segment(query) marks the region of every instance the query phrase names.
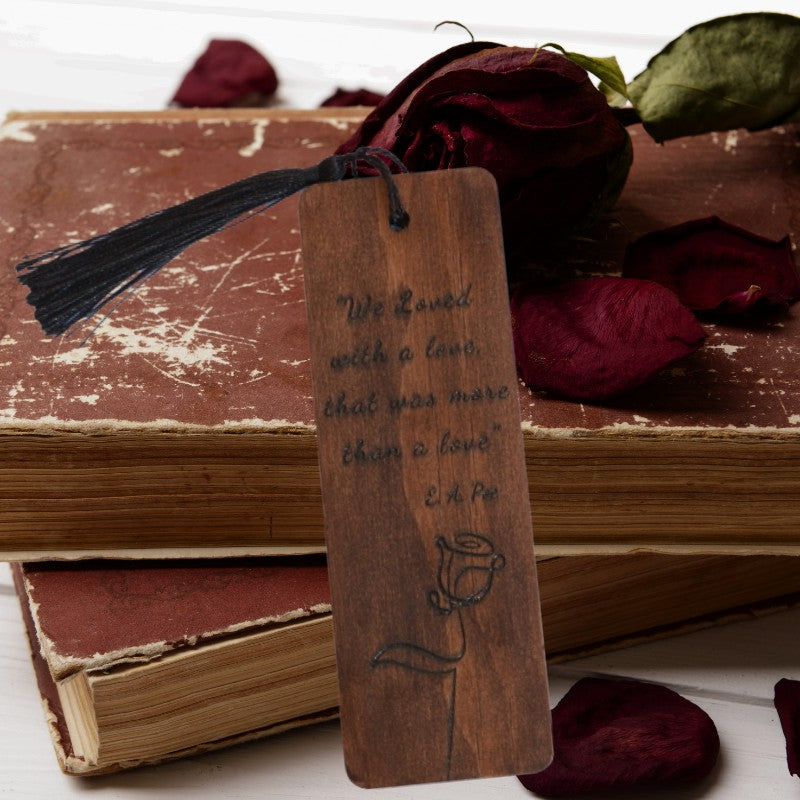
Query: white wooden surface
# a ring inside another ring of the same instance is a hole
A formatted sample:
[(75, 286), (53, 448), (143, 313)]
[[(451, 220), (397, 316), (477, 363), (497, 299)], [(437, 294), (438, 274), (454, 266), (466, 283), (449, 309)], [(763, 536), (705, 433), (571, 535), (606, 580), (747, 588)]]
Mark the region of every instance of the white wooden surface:
[(151, 109), (165, 106), (182, 76), (210, 38), (244, 38), (273, 61), (281, 82), (279, 95), (282, 105), (313, 108), (339, 84), (385, 91), (424, 60), (448, 46), (467, 40), (464, 31), (448, 25), (433, 33), (434, 24), (453, 18), (471, 29), (476, 39), (530, 46), (551, 41), (595, 55), (616, 54), (628, 79), (644, 67), (649, 56), (692, 24), (723, 14), (759, 9), (800, 13), (799, 0), (775, 0), (761, 4), (740, 0), (705, 0), (656, 3), (525, 0), (405, 0), (401, 3), (310, 0), (17, 0), (0, 2), (0, 111), (55, 109)]
[[(334, 4), (260, 0), (4, 0), (0, 5), (0, 116), (11, 110), (150, 109), (165, 107), (181, 77), (211, 37), (243, 38), (273, 60), (281, 81), (279, 103), (288, 107), (314, 107), (338, 86), (386, 91), (420, 62), (465, 37), (455, 26), (431, 32), (437, 21), (454, 18), (470, 27), (477, 38), (527, 46), (552, 40), (595, 55), (616, 54), (628, 79), (645, 66), (648, 57), (689, 25), (725, 13), (753, 10), (751, 2), (713, 0), (661, 3), (534, 2), (409, 0), (393, 4), (339, 0)], [(0, 796), (23, 798), (93, 797), (102, 800), (158, 797), (289, 800), (342, 800), (366, 796), (348, 782), (342, 767), (338, 726), (332, 723), (200, 757), (123, 774), (83, 780), (66, 778), (59, 773), (43, 719), (9, 572), (1, 566), (0, 579)], [(781, 677), (800, 679), (800, 610), (572, 662), (550, 669), (553, 704), (583, 674), (633, 676), (673, 687), (705, 709), (718, 724), (723, 754), (716, 770), (702, 785), (682, 790), (638, 794), (636, 800), (789, 800), (800, 797), (800, 781), (787, 773), (783, 738), (772, 702), (772, 686)], [(532, 797), (513, 777), (444, 785), (372, 791), (386, 800), (494, 800)], [(800, 1), (763, 4), (760, 9), (800, 14)]]

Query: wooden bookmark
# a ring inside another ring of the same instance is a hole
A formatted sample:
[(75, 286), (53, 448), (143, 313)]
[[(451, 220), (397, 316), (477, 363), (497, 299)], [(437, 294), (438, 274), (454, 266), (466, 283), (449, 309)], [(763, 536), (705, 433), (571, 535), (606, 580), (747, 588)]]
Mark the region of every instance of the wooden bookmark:
[(333, 606), (345, 762), (352, 781), (370, 787), (536, 772), (548, 765), (552, 752), (549, 703), (504, 263), (496, 188), (490, 173), (475, 168), (397, 176), (393, 179), (411, 220), (403, 231), (389, 228), (387, 186), (380, 177), (319, 185), (306, 191), (301, 202), (301, 223), (320, 465)]

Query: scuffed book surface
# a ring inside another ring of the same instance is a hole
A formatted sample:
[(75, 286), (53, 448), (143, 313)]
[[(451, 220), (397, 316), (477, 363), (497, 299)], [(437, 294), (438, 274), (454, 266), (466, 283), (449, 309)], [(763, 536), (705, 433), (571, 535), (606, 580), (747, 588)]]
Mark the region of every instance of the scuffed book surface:
[[(197, 426), (238, 430), (313, 429), (313, 416), (296, 199), (283, 202), (259, 216), (197, 244), (122, 302), (108, 317), (93, 322), (68, 338), (52, 341), (41, 335), (12, 267), (26, 255), (91, 236), (258, 171), (317, 163), (352, 132), (358, 117), (351, 112), (306, 114), (272, 113), (256, 118), (193, 118), (167, 113), (147, 118), (14, 119), (2, 128), (0, 171), (4, 184), (16, 188), (0, 197), (5, 268), (0, 276), (0, 418), (7, 429), (114, 429), (139, 426), (183, 430)], [(544, 258), (560, 260), (581, 274), (615, 269), (627, 242), (647, 232), (713, 213), (766, 237), (798, 236), (800, 191), (791, 176), (797, 168), (798, 128), (787, 126), (757, 133), (714, 134), (657, 145), (634, 127), (635, 164), (621, 198), (609, 219), (589, 237)], [(600, 408), (542, 396), (520, 387), (524, 424), (542, 436), (567, 431), (715, 430), (792, 431), (800, 428), (797, 358), (791, 357), (798, 312), (762, 326), (708, 326), (709, 342), (697, 354), (624, 399)]]
[(29, 601), (36, 607), (37, 635), (46, 651), (54, 678), (61, 678), (77, 670), (155, 658), (177, 648), (239, 632), (297, 621), (331, 611), (326, 567), (320, 557), (302, 559), (282, 558), (264, 560), (232, 559), (210, 562), (185, 561), (175, 562), (83, 562), (79, 565), (50, 562), (26, 565), (24, 574)]
[[(335, 716), (336, 689), (326, 568), (319, 558), (302, 559), (228, 560), (221, 562), (88, 562), (81, 564), (14, 565), (14, 577), (32, 650), (34, 666), (47, 720), (62, 769), (72, 774), (94, 774), (187, 755), (265, 736)], [(89, 683), (88, 706), (69, 708), (76, 681)], [(148, 685), (171, 685), (173, 694), (150, 708)], [(276, 654), (268, 638), (283, 634), (284, 644)], [(84, 744), (95, 735), (100, 750), (89, 755)], [(207, 715), (206, 724), (199, 727), (190, 723), (196, 715)], [(141, 720), (148, 720), (150, 734), (141, 739)], [(87, 720), (91, 734), (76, 735), (87, 723), (76, 724), (77, 719)], [(235, 684), (238, 688), (227, 704), (220, 701)], [(173, 710), (165, 717), (158, 709), (166, 704)], [(291, 663), (304, 656), (310, 663)], [(231, 674), (231, 660), (240, 666)]]
[[(156, 112), (145, 115), (18, 115), (0, 127), (0, 179), (15, 190), (0, 193), (0, 430), (5, 448), (0, 495), (0, 555), (7, 558), (230, 555), (317, 550), (324, 546), (296, 197), (195, 245), (103, 317), (66, 339), (43, 337), (13, 268), (24, 256), (109, 230), (132, 219), (258, 171), (317, 163), (349, 135), (361, 117), (357, 111), (325, 110), (312, 112)], [(800, 365), (796, 356), (798, 313), (796, 306), (764, 323), (738, 326), (704, 322), (709, 338), (699, 351), (659, 374), (643, 388), (600, 406), (572, 402), (519, 387), (537, 550), (542, 555), (659, 549), (674, 552), (795, 552), (800, 503), (796, 476), (800, 459)], [(788, 125), (756, 133), (709, 134), (657, 145), (634, 126), (634, 166), (619, 203), (597, 229), (554, 252), (536, 253), (539, 267), (585, 276), (618, 268), (626, 243), (644, 233), (713, 214), (770, 239), (800, 236), (799, 127)]]

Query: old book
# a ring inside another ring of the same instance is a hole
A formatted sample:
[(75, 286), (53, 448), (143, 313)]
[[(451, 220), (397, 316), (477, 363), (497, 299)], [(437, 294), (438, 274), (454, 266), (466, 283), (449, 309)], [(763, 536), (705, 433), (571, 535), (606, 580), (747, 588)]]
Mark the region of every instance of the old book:
[(204, 567), (191, 562), (103, 562), (76, 569), (52, 563), (12, 566), (30, 641), (37, 677), (59, 761), (65, 772), (78, 774), (100, 772), (200, 752), (334, 717), (338, 700), (327, 572), (323, 562), (300, 563), (278, 558), (265, 563), (218, 563)]
[[(60, 765), (69, 774), (93, 774), (184, 756), (268, 735), (336, 716), (337, 690), (328, 588), (324, 564), (314, 556), (304, 559), (261, 559), (165, 562), (40, 562), (13, 566), (44, 707)], [(549, 658), (555, 660), (784, 607), (800, 601), (800, 573), (792, 556), (636, 555), (543, 558), (538, 561), (544, 632)]]
[[(31, 559), (49, 556), (234, 555), (321, 549), (323, 535), (296, 199), (194, 246), (112, 311), (69, 337), (52, 341), (42, 335), (12, 269), (22, 256), (88, 236), (257, 171), (316, 162), (344, 139), (358, 121), (354, 112), (330, 109), (316, 112), (168, 112), (138, 115), (16, 115), (1, 128), (0, 161), (2, 236), (0, 352), (0, 556)], [(708, 344), (637, 391), (601, 406), (575, 403), (519, 387), (535, 534), (539, 554), (626, 552), (643, 548), (670, 552), (789, 553), (798, 551), (797, 525), (800, 520), (800, 366), (793, 352), (800, 322), (795, 309), (770, 325), (736, 326), (708, 324)], [(615, 269), (627, 241), (651, 230), (712, 214), (772, 239), (799, 234), (800, 186), (796, 180), (798, 126), (753, 133), (714, 134), (657, 145), (633, 127), (634, 168), (617, 207), (593, 237), (541, 258), (587, 272)]]

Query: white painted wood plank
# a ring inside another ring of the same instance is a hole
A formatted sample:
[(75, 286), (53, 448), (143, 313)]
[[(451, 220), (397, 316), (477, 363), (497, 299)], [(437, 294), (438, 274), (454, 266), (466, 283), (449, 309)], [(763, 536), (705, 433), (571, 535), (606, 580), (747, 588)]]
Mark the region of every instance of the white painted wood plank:
[[(433, 33), (435, 23), (456, 16), (480, 39), (530, 46), (553, 40), (596, 55), (617, 54), (626, 76), (633, 77), (659, 48), (691, 24), (717, 15), (751, 9), (745, 0), (705, 0), (692, 4), (650, 4), (643, 15), (640, 3), (605, 4), (576, 0), (566, 9), (563, 4), (527, 3), (505, 0), (489, 3), (465, 0), (456, 7), (448, 0), (416, 1), (399, 5), (350, 0), (333, 4), (315, 0), (301, 4), (284, 0), (235, 0), (231, 4), (209, 0), (141, 0), (118, 3), (95, 0), (5, 0), (0, 7), (0, 69), (6, 78), (0, 86), (0, 115), (10, 110), (151, 109), (165, 106), (182, 76), (212, 37), (246, 39), (272, 60), (281, 80), (280, 105), (313, 108), (339, 85), (386, 91), (418, 64), (446, 47), (466, 40), (466, 33), (451, 25)], [(767, 4), (772, 10), (797, 11), (796, 0)]]
[(762, 618), (692, 633), (615, 652), (601, 654), (554, 667), (552, 671), (565, 676), (588, 673), (608, 674), (622, 677), (634, 675), (639, 678), (668, 685), (679, 691), (685, 690), (716, 697), (733, 696), (772, 706), (775, 683), (782, 678), (800, 679), (800, 608), (788, 612), (768, 615)]

